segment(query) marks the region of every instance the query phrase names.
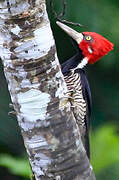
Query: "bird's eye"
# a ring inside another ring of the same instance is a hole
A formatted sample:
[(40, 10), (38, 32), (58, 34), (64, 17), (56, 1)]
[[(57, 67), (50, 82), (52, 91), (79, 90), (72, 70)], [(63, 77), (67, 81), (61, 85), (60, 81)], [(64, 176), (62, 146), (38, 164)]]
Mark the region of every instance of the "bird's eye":
[(86, 37), (85, 35), (85, 39), (88, 41), (91, 41), (92, 39), (92, 37), (88, 35)]

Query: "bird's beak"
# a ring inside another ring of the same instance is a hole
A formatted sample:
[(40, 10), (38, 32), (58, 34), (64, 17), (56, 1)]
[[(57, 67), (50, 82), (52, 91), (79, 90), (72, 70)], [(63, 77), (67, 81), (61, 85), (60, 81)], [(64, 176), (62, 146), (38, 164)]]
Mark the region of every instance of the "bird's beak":
[(79, 33), (66, 25), (58, 21), (56, 22), (58, 26), (62, 29), (70, 36), (79, 44), (80, 44), (80, 43), (83, 39), (83, 34), (81, 33)]

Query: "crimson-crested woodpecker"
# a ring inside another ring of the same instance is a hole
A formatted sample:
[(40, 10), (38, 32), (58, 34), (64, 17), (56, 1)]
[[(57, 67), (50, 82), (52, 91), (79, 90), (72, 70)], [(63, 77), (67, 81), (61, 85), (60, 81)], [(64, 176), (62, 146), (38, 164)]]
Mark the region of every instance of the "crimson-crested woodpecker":
[(67, 85), (68, 90), (67, 97), (69, 97), (69, 99), (73, 108), (73, 112), (77, 123), (80, 130), (81, 138), (88, 157), (90, 158), (89, 136), (90, 117), (91, 111), (91, 94), (89, 84), (86, 76), (85, 73), (84, 67), (88, 64), (93, 64), (103, 56), (113, 49), (113, 44), (105, 38), (102, 36), (94, 32), (86, 32), (80, 33), (76, 31), (64, 24), (60, 22), (57, 22), (57, 25), (61, 27), (73, 40), (75, 44), (75, 46), (77, 50), (77, 54), (62, 64), (61, 69), (62, 67), (62, 72)]

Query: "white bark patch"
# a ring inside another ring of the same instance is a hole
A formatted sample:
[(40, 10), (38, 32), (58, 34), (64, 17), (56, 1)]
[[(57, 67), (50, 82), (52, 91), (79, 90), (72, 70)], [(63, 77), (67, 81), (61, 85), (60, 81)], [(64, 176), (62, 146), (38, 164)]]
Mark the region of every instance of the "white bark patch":
[(50, 24), (48, 24), (50, 23), (46, 24), (46, 26), (42, 26), (44, 27), (38, 29), (34, 31), (35, 40), (36, 42), (40, 47), (40, 51), (41, 57), (45, 54), (47, 54), (51, 47), (54, 46), (54, 40), (52, 34), (51, 27), (50, 29)]
[[(48, 54), (48, 53), (52, 46), (54, 46), (54, 41), (50, 27), (50, 24), (49, 23), (44, 26), (34, 31), (34, 33), (33, 37), (29, 40), (22, 42), (24, 43), (19, 42), (17, 43), (18, 47), (14, 50), (17, 55), (20, 59), (24, 59), (24, 58), (28, 60), (32, 58), (33, 59), (37, 59), (42, 57)], [(28, 53), (24, 52), (27, 51), (28, 51)]]
[(59, 140), (54, 137), (51, 139), (52, 149), (54, 152), (57, 148), (60, 142), (59, 141)]
[(50, 69), (45, 72), (48, 74), (51, 72), (51, 69)]
[(61, 176), (57, 175), (59, 176), (56, 176), (56, 180), (61, 180)]
[[(45, 168), (46, 166), (46, 170), (47, 169), (48, 164), (51, 164), (51, 159), (49, 157), (42, 153), (36, 153), (35, 156), (36, 160), (37, 159), (35, 164), (39, 166), (40, 167), (44, 166), (43, 167)], [(38, 159), (39, 159), (39, 160), (38, 161)]]
[(55, 53), (55, 61), (51, 62), (52, 64), (52, 68), (56, 69), (59, 65), (58, 56), (57, 58), (57, 53)]
[[(33, 166), (35, 165), (31, 163), (32, 165), (33, 173), (34, 171), (37, 175), (38, 176), (45, 175), (42, 169), (42, 168), (35, 166)], [(32, 161), (31, 160), (31, 162), (32, 162)]]
[(17, 114), (18, 121), (20, 125), (21, 128), (25, 131), (29, 131), (29, 132), (35, 127), (34, 123), (30, 122), (32, 123), (27, 122), (23, 123), (25, 122), (22, 122), (23, 116), (22, 117), (20, 113), (18, 116)]
[(48, 104), (50, 101), (50, 95), (48, 93), (44, 93), (40, 91), (35, 89), (32, 89), (26, 92), (21, 92), (17, 95), (18, 99), (18, 103), (19, 103), (21, 107), (20, 110), (22, 115), (25, 119), (27, 121), (31, 121), (31, 122), (35, 121), (39, 119), (41, 120), (45, 120), (46, 118), (47, 116), (48, 118), (47, 109)]
[[(8, 61), (9, 64), (12, 64), (10, 60), (11, 53), (9, 49), (10, 48), (5, 48), (3, 45), (4, 42), (9, 43), (11, 42), (11, 35), (9, 35), (9, 34), (6, 29), (6, 33), (4, 29), (3, 30), (1, 26), (0, 29), (1, 27), (0, 32), (0, 56), (2, 60)], [(0, 20), (0, 25), (1, 23), (1, 18)]]
[[(55, 96), (60, 98), (64, 97), (64, 95), (67, 92), (67, 86), (66, 85), (66, 83), (62, 79), (64, 79), (63, 75), (62, 75), (61, 71), (58, 72), (58, 73), (56, 73), (56, 75), (55, 75), (56, 79), (58, 79), (59, 80), (59, 88), (57, 90), (55, 94)], [(63, 78), (61, 79), (61, 78)]]
[(31, 84), (31, 82), (27, 79), (23, 79), (21, 83), (21, 87), (24, 88), (28, 88), (26, 87), (31, 88), (35, 88), (39, 87), (39, 83), (35, 83)]
[[(10, 2), (9, 0), (10, 6), (10, 10), (13, 16), (13, 13), (15, 15), (20, 14), (25, 11), (29, 11), (28, 10), (30, 6), (28, 2), (26, 1), (21, 1), (21, 2), (18, 0), (11, 0)], [(1, 18), (5, 19), (10, 16), (8, 12), (7, 1), (3, 1), (5, 2), (0, 2), (0, 9), (1, 13), (0, 14)]]
[[(36, 153), (34, 157), (34, 160), (31, 162), (33, 171), (36, 172), (36, 176), (45, 175), (44, 172), (45, 171), (47, 171), (49, 163), (50, 165), (51, 163), (51, 158), (50, 158), (44, 154), (42, 153)], [(52, 174), (47, 174), (50, 176), (52, 176)], [(42, 169), (43, 166), (43, 171)]]
[(90, 169), (93, 170), (93, 168), (90, 164)]
[(12, 28), (11, 31), (13, 34), (18, 35), (22, 29), (17, 25), (15, 26), (17, 27)]
[(55, 76), (57, 76), (55, 77), (59, 79), (61, 76), (61, 72), (59, 72), (61, 71), (57, 72)]
[(12, 3), (11, 10), (12, 14), (16, 15), (21, 13), (25, 11), (28, 11), (28, 9), (30, 6), (28, 2), (26, 1), (21, 1), (21, 3), (17, 3), (17, 7), (16, 4), (16, 0), (12, 0), (11, 3)]
[[(30, 139), (26, 140), (26, 142), (25, 143), (29, 149), (32, 149), (40, 147), (43, 148), (45, 146), (50, 147), (49, 146), (47, 142), (44, 137), (40, 136), (41, 135), (37, 136), (38, 135), (34, 136), (31, 136), (33, 137), (29, 140)], [(46, 148), (47, 147), (45, 147), (45, 148)]]

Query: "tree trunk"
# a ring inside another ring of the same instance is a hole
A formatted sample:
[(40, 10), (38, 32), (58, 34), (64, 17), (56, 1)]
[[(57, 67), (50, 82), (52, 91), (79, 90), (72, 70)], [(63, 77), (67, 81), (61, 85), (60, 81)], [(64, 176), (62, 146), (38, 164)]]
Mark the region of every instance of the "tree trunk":
[(8, 87), (21, 131), (23, 136), (24, 142), (33, 172), (36, 180), (80, 180), (95, 180), (93, 172), (80, 138), (80, 134), (73, 115), (70, 108), (70, 104), (65, 97), (65, 95), (67, 88), (62, 75), (57, 57), (55, 44), (50, 27), (50, 24), (48, 19), (44, 0), (4, 0), (0, 2), (0, 54), (4, 67), (4, 72), (8, 83)]

